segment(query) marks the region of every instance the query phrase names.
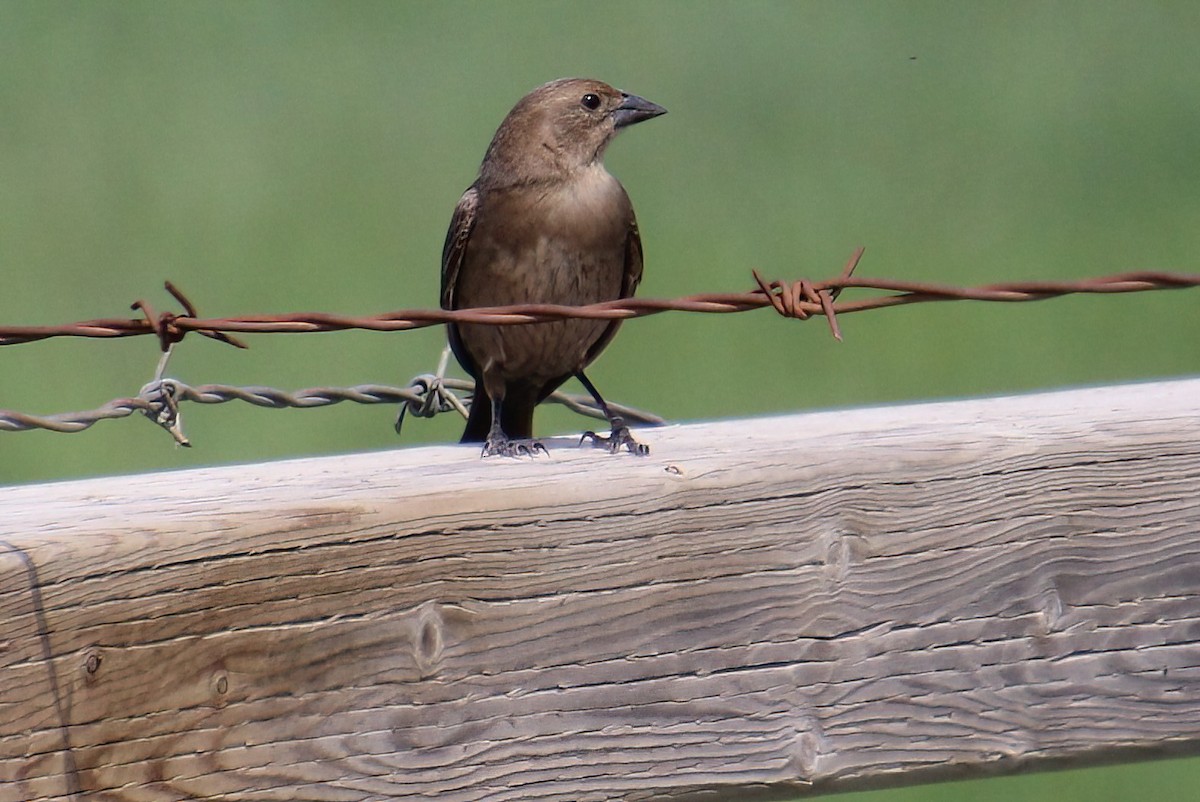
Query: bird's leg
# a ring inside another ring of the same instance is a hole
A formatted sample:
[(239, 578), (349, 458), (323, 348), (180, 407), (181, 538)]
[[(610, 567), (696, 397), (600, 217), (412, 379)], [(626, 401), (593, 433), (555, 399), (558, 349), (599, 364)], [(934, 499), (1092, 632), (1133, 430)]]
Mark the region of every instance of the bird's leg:
[(498, 455), (511, 457), (536, 456), (539, 452), (548, 454), (547, 448), (540, 442), (532, 439), (524, 440), (515, 440), (508, 437), (503, 430), (501, 424), (501, 415), (502, 399), (493, 395), (491, 402), (492, 418), (490, 428), (482, 449), (481, 457), (485, 457)]
[(580, 443), (590, 440), (595, 447), (607, 449), (611, 453), (617, 453), (625, 446), (632, 453), (639, 456), (649, 455), (649, 447), (635, 439), (621, 417), (613, 414), (595, 387), (581, 370), (574, 375), (592, 396), (610, 424), (610, 433), (607, 437), (588, 430), (582, 434)]

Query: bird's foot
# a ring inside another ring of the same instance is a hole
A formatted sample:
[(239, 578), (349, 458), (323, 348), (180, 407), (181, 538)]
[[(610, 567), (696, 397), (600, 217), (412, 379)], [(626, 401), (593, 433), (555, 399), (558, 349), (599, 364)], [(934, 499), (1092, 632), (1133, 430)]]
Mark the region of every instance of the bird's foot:
[(539, 452), (548, 455), (548, 449), (539, 441), (531, 439), (523, 439), (515, 440), (501, 434), (500, 436), (491, 435), (484, 443), (481, 453), (481, 458), (492, 456), (519, 457), (532, 457), (537, 456)]
[(584, 432), (581, 438), (580, 445), (590, 440), (595, 448), (603, 448), (614, 454), (619, 452), (626, 447), (633, 454), (639, 456), (646, 456), (650, 453), (648, 446), (637, 441), (632, 435), (629, 429), (620, 417), (614, 417), (611, 423), (611, 433), (606, 436), (590, 431)]

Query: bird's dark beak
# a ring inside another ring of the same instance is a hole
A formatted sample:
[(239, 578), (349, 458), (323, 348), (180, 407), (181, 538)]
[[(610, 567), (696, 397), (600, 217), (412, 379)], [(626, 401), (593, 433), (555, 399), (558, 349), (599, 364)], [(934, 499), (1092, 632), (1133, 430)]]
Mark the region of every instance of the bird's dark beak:
[(613, 112), (615, 127), (619, 129), (627, 126), (665, 114), (667, 110), (661, 106), (636, 95), (622, 93), (623, 101)]

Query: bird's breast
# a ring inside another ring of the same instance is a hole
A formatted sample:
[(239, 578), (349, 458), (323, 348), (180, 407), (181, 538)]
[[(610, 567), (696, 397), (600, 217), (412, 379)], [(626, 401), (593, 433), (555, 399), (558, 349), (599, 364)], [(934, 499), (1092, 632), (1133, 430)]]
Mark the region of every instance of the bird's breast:
[(625, 260), (632, 216), (627, 196), (616, 179), (601, 170), (602, 175), (587, 174), (574, 181), (491, 194), (481, 205), (466, 256), (468, 264), (459, 277), (460, 306), (530, 303), (582, 304), (619, 298), (624, 281)]
[[(632, 219), (628, 198), (620, 184), (606, 173), (581, 175), (572, 181), (484, 193), (456, 281), (455, 293), (457, 308), (532, 303), (583, 305), (620, 298), (628, 284), (625, 274)], [(595, 354), (594, 348), (613, 327), (611, 321), (571, 319), (521, 326), (498, 327), (463, 324), (458, 327), (459, 339), (483, 374), (507, 381), (522, 381), (536, 386), (560, 380), (583, 367)]]

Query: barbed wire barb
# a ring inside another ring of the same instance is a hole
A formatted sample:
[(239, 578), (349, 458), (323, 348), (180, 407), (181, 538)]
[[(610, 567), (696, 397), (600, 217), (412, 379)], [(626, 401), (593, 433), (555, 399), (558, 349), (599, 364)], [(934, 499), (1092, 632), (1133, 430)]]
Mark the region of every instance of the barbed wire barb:
[[(191, 443), (182, 430), (182, 416), (178, 406), (178, 395), (179, 383), (169, 379), (162, 379), (160, 372), (154, 380), (143, 386), (139, 392), (139, 398), (146, 401), (147, 407), (141, 411), (153, 422), (166, 430), (179, 446), (190, 447)], [(160, 363), (160, 370), (165, 367), (166, 358), (170, 352), (166, 350)]]
[(435, 374), (418, 376), (409, 384), (423, 396), (420, 405), (407, 402), (400, 406), (393, 428), (397, 434), (401, 433), (406, 413), (410, 411), (415, 417), (430, 418), (440, 413), (455, 410), (465, 419), (470, 415), (467, 406), (452, 392), (446, 387), (444, 378), (451, 350), (448, 343), (442, 351)]

